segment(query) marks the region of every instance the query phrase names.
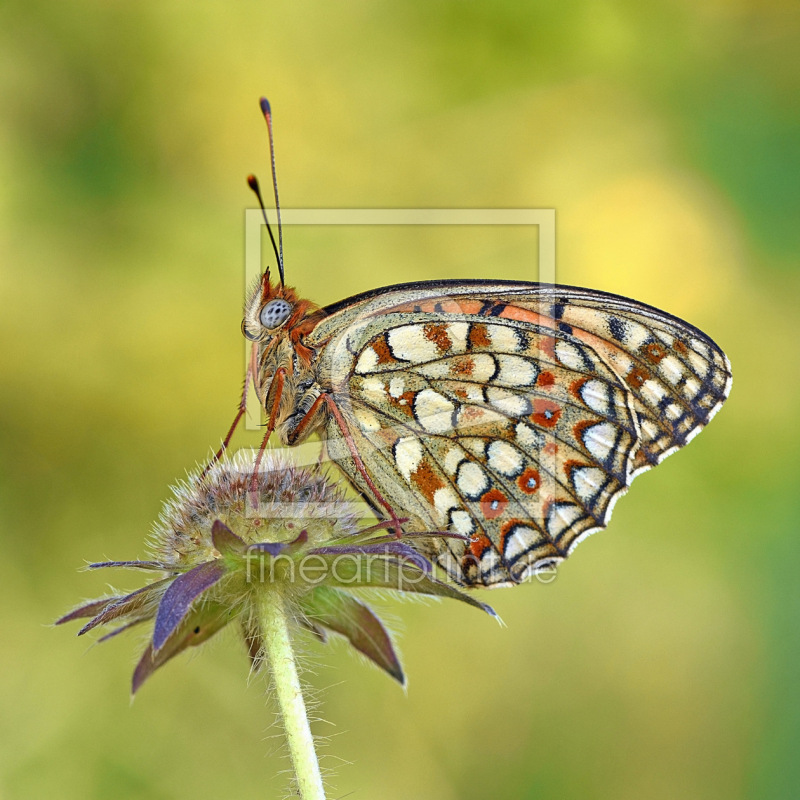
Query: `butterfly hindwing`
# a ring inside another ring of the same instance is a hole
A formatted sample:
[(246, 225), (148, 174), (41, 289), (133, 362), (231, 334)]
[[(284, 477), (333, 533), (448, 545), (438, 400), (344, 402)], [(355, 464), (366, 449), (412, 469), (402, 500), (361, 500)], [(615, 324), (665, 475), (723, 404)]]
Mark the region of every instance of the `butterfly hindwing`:
[[(321, 338), (320, 372), (328, 382), (367, 473), (398, 514), (409, 519), (407, 530), (449, 530), (472, 536), (471, 543), (435, 538), (428, 547), (453, 578), (469, 584), (494, 585), (520, 582), (531, 572), (567, 556), (581, 538), (607, 524), (615, 499), (627, 489), (633, 477), (687, 442), (707, 422), (726, 397), (731, 377), (726, 358), (712, 341), (691, 326), (643, 304), (589, 290), (531, 284), (441, 283), (389, 287), (342, 304), (314, 330), (311, 341)], [(330, 455), (366, 495), (370, 493), (344, 442), (337, 422), (330, 420), (325, 433)]]

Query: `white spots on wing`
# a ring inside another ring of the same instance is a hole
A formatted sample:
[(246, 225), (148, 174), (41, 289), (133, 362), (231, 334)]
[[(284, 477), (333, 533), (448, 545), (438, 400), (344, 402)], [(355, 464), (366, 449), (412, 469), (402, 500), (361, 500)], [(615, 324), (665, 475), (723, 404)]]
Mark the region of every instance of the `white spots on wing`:
[(521, 345), (519, 338), (511, 326), (494, 324), (487, 326), (492, 345), (492, 349), (496, 352), (501, 353), (515, 353), (520, 351)]
[(377, 417), (365, 408), (361, 407), (355, 407), (354, 412), (357, 421), (362, 430), (369, 433), (378, 431), (381, 427), (380, 423)]
[(397, 358), (416, 364), (427, 362), (439, 358), (440, 354), (436, 342), (425, 336), (423, 326), (419, 325), (407, 325), (390, 330), (387, 334), (387, 340), (393, 355)]
[(423, 457), (423, 448), (421, 443), (417, 438), (411, 437), (399, 438), (394, 447), (394, 455), (397, 466), (406, 481), (410, 482), (412, 473), (416, 471)]
[(464, 354), (448, 358), (442, 358), (414, 367), (417, 373), (427, 378), (435, 380), (439, 379), (464, 380), (479, 383), (486, 383), (494, 377), (498, 368), (496, 361), (492, 355), (487, 353)]
[(520, 422), (515, 425), (516, 438), (521, 447), (530, 452), (538, 452), (544, 447), (546, 442), (545, 435), (540, 431), (533, 428), (525, 423)]
[(453, 361), (449, 359), (444, 359), (421, 365), (414, 369), (417, 373), (427, 378), (435, 380), (451, 378), (452, 374)]
[(504, 556), (507, 561), (512, 563), (524, 555), (538, 544), (541, 538), (539, 533), (536, 529), (526, 525), (518, 524), (513, 527), (505, 537), (504, 546)]
[(628, 318), (626, 321), (626, 339), (625, 346), (631, 351), (637, 351), (647, 342), (651, 340), (652, 334), (648, 328)]
[(389, 394), (396, 399), (402, 396), (405, 390), (405, 380), (401, 377), (394, 377), (390, 380), (389, 387)]
[(488, 465), (490, 469), (507, 477), (514, 478), (522, 472), (524, 461), (522, 454), (514, 447), (506, 441), (500, 440), (494, 440), (489, 445), (487, 449), (488, 461)]
[(378, 353), (371, 347), (367, 347), (362, 352), (357, 361), (355, 369), (356, 373), (361, 374), (367, 374), (373, 372), (378, 363)]
[(414, 411), (416, 418), (422, 427), (429, 433), (440, 434), (451, 432), (453, 428), (453, 413), (456, 405), (440, 394), (430, 389), (425, 389), (417, 393), (414, 402)]
[(446, 517), (447, 512), (455, 508), (460, 508), (461, 504), (454, 490), (449, 485), (436, 490), (433, 495), (433, 502), (436, 509)]
[(593, 411), (599, 414), (607, 415), (609, 411), (609, 395), (610, 387), (605, 382), (595, 379), (587, 380), (580, 389), (579, 393), (584, 403)]
[(704, 357), (706, 361), (711, 361), (711, 351), (706, 342), (693, 337), (690, 341), (690, 351), (695, 351)]
[(693, 377), (687, 379), (684, 385), (683, 394), (686, 398), (693, 399), (697, 395), (701, 387), (700, 381)]
[(678, 382), (685, 373), (685, 367), (677, 357), (672, 355), (668, 355), (659, 362), (658, 367), (659, 372), (668, 383), (673, 386)]
[(591, 503), (604, 484), (606, 479), (605, 474), (601, 469), (594, 467), (576, 467), (572, 469), (571, 476), (576, 493), (581, 501), (588, 504)]
[(652, 379), (649, 379), (644, 381), (639, 390), (643, 400), (652, 407), (657, 407), (659, 402), (668, 392), (661, 383)]
[(580, 350), (573, 343), (562, 340), (557, 340), (555, 344), (554, 352), (558, 361), (570, 370), (579, 371), (585, 370), (586, 366)]
[(447, 451), (442, 461), (442, 465), (447, 475), (451, 476), (454, 475), (459, 465), (464, 458), (463, 450), (456, 446), (451, 446)]
[(615, 444), (617, 432), (614, 426), (608, 422), (602, 422), (584, 429), (582, 435), (583, 444), (596, 461), (604, 464)]
[(553, 503), (548, 512), (546, 522), (547, 531), (551, 539), (555, 540), (560, 536), (575, 522), (583, 516), (583, 513), (579, 506), (571, 503)]
[(654, 440), (659, 437), (662, 433), (661, 429), (651, 420), (646, 418), (640, 422), (641, 430), (644, 435), (644, 440)]
[(473, 365), (472, 370), (469, 376), (469, 380), (479, 383), (485, 383), (491, 380), (496, 374), (498, 367), (496, 360), (491, 354), (485, 353), (478, 353), (471, 356)]
[(525, 396), (497, 387), (491, 386), (486, 389), (487, 399), (490, 405), (502, 413), (512, 417), (520, 417), (529, 414), (531, 410), (531, 404)]
[(458, 488), (462, 494), (470, 499), (477, 499), (489, 489), (489, 481), (487, 476), (483, 470), (477, 463), (468, 461), (463, 463), (459, 468), (456, 477), (456, 481)]
[(508, 385), (521, 386), (529, 386), (535, 384), (539, 371), (533, 361), (519, 356), (511, 355), (501, 354), (497, 356), (499, 371), (496, 379), (500, 382)]
[(384, 395), (385, 391), (385, 382), (379, 378), (375, 377), (368, 377), (363, 380), (362, 386), (365, 393)]
[(460, 354), (466, 352), (467, 348), (467, 338), (469, 330), (469, 323), (465, 322), (453, 322), (446, 325), (447, 333), (451, 342), (451, 352), (455, 354)]
[[(687, 355), (687, 359), (695, 373), (701, 377), (705, 377), (709, 370), (709, 364), (707, 360), (693, 350), (690, 350)], [(692, 340), (692, 345), (696, 344), (696, 340)]]
[(479, 405), (484, 403), (484, 399), (482, 387), (478, 385), (468, 384), (464, 384), (463, 386), (466, 396), (464, 399), (468, 403)]
[(466, 511), (462, 509), (451, 512), (450, 516), (451, 522), (451, 526), (454, 532), (469, 536), (475, 531), (475, 524), (471, 515)]

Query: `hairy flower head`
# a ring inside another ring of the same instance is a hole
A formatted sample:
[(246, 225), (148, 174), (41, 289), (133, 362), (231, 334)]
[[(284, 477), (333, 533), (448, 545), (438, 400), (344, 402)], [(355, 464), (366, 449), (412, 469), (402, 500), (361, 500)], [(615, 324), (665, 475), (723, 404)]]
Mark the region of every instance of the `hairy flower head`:
[(259, 592), (280, 592), (292, 619), (325, 641), (329, 631), (344, 636), (351, 645), (403, 684), (404, 675), (388, 633), (371, 609), (347, 590), (371, 587), (458, 599), (494, 614), (489, 607), (434, 576), (432, 564), (412, 546), (419, 538), (441, 534), (411, 534), (398, 539), (386, 532), (384, 524), (359, 529), (353, 508), (339, 486), (331, 482), (319, 467), (301, 468), (267, 456), (257, 476), (257, 507), (251, 502), (252, 458), (241, 455), (216, 464), (205, 474), (197, 472), (173, 489), (174, 497), (166, 503), (151, 537), (152, 560), (99, 562), (89, 568), (130, 568), (153, 573), (153, 581), (129, 594), (111, 596), (85, 603), (58, 620), (57, 624), (88, 618), (79, 635), (100, 627), (110, 627), (101, 642), (137, 624), (153, 622), (152, 636), (133, 674), (133, 693), (157, 668), (188, 647), (199, 645), (233, 621), (239, 626), (254, 668), (260, 665), (263, 650), (258, 622)]

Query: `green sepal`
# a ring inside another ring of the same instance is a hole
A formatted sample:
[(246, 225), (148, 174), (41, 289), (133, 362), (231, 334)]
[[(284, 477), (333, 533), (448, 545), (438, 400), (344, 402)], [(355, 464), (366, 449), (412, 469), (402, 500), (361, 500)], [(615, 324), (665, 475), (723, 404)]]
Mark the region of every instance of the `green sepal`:
[(233, 618), (238, 614), (239, 609), (220, 602), (208, 601), (201, 603), (184, 616), (181, 622), (158, 651), (155, 651), (151, 642), (146, 649), (135, 669), (132, 682), (132, 693), (134, 695), (148, 677), (157, 669), (187, 648), (202, 644), (224, 627)]
[(351, 595), (327, 586), (319, 586), (301, 598), (300, 606), (308, 621), (308, 626), (313, 629), (324, 628), (341, 635), (348, 639), (351, 645), (401, 684), (405, 686), (405, 676), (389, 635), (378, 617), (364, 604)]

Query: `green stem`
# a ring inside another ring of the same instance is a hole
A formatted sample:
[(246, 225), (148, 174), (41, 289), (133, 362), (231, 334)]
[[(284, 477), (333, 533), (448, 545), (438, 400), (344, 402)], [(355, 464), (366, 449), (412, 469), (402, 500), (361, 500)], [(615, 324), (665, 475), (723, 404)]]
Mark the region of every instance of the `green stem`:
[(301, 687), (296, 667), (289, 628), (282, 598), (278, 592), (265, 587), (261, 592), (260, 612), (266, 658), (270, 666), (300, 795), (303, 800), (325, 800), (325, 795)]

